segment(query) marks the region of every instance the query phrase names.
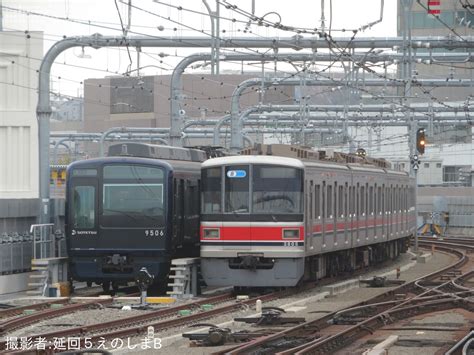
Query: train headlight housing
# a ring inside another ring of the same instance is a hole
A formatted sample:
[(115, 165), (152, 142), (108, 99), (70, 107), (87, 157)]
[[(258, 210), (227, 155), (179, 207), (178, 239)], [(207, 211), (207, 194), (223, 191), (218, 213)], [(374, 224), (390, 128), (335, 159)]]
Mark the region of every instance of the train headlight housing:
[(206, 239), (219, 239), (220, 237), (220, 230), (216, 228), (207, 228), (203, 229), (203, 238)]
[(300, 233), (299, 229), (283, 229), (283, 239), (299, 239), (300, 237)]

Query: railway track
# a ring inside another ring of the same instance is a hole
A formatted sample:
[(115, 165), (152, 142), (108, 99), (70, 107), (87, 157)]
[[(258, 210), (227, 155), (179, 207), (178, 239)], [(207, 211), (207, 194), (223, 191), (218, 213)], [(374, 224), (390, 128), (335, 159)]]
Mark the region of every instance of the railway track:
[[(87, 337), (90, 341), (94, 342), (100, 339), (114, 339), (118, 337), (135, 336), (146, 332), (148, 326), (158, 327), (160, 330), (173, 327), (189, 325), (201, 320), (228, 313), (237, 310), (245, 305), (254, 305), (257, 299), (264, 301), (270, 301), (280, 297), (284, 297), (293, 296), (305, 291), (313, 289), (316, 285), (313, 283), (308, 283), (299, 287), (275, 292), (251, 298), (247, 300), (236, 303), (234, 298), (229, 293), (170, 308), (152, 311), (139, 315), (112, 321), (80, 326), (57, 331), (34, 335), (29, 338), (35, 339), (45, 339), (50, 342), (55, 338), (78, 337)], [(205, 304), (210, 304), (217, 305), (228, 302), (232, 303), (224, 306), (217, 307), (209, 311), (203, 311), (187, 316), (177, 318), (176, 315), (180, 310), (189, 309), (198, 309)], [(39, 319), (42, 315), (38, 314), (37, 317), (29, 318), (21, 318), (17, 320), (9, 327), (4, 332), (23, 327)], [(333, 277), (318, 282), (318, 286), (332, 283), (342, 279)], [(51, 313), (45, 311), (49, 318), (69, 313), (66, 307), (62, 314), (57, 313), (50, 316)], [(5, 349), (6, 341), (0, 341), (0, 354)], [(28, 320), (28, 324), (22, 323), (22, 319)], [(358, 274), (365, 271), (359, 270), (354, 274)]]
[(60, 299), (62, 300), (57, 300), (37, 303), (35, 304), (23, 306), (18, 306), (10, 308), (2, 309), (0, 311), (0, 320), (3, 319), (12, 317), (23, 314), (25, 311), (30, 310), (38, 311), (39, 310), (49, 309), (53, 304), (64, 304), (70, 301), (67, 299)]
[[(205, 304), (211, 304), (216, 305), (222, 303), (228, 302), (234, 299), (231, 293), (226, 293), (212, 297), (199, 300), (191, 303), (169, 308), (156, 310), (139, 315), (112, 321), (98, 323), (65, 329), (31, 336), (32, 339), (43, 339), (48, 342), (52, 342), (56, 338), (65, 338), (74, 336), (83, 337), (88, 336), (88, 339), (93, 342), (102, 339), (111, 339), (116, 338), (118, 333), (130, 336), (137, 335), (144, 332), (151, 322), (156, 322), (150, 325), (159, 324), (160, 328), (190, 323), (196, 319), (201, 319), (216, 313), (219, 311), (213, 310), (180, 318), (177, 318), (177, 314), (180, 310), (191, 309), (196, 309)], [(0, 341), (0, 353), (9, 353), (6, 350), (7, 341)], [(239, 308), (242, 303), (223, 306), (230, 309)], [(19, 324), (26, 319), (23, 317), (18, 319)], [(106, 299), (111, 303), (113, 299)], [(163, 320), (167, 318), (173, 318), (169, 320)], [(215, 309), (221, 310), (221, 307)]]
[(326, 354), (335, 352), (351, 344), (356, 340), (384, 326), (416, 315), (455, 308), (462, 308), (474, 312), (474, 303), (465, 297), (474, 295), (474, 291), (470, 288), (464, 287), (463, 284), (473, 277), (473, 262), (461, 249), (474, 252), (474, 246), (456, 243), (450, 243), (442, 241), (423, 242), (419, 245), (429, 247), (434, 243), (438, 250), (456, 254), (459, 260), (450, 266), (398, 287), (348, 309), (331, 313), (319, 319), (304, 323), (225, 351), (217, 352), (221, 354), (268, 354), (272, 353), (285, 354)]
[[(322, 318), (252, 341), (229, 352), (235, 354), (275, 351), (287, 354), (298, 352), (303, 353), (324, 353), (344, 346), (348, 340), (357, 338), (386, 323), (386, 316), (390, 315), (390, 322), (403, 316), (421, 313), (420, 308), (426, 312), (442, 308), (462, 307), (466, 295), (472, 295), (472, 290), (462, 285), (471, 277), (468, 273), (458, 271), (470, 261), (462, 251), (450, 249), (451, 244), (443, 241), (436, 241), (436, 249), (457, 254), (459, 260), (455, 264), (419, 279), (386, 292), (368, 301), (362, 302), (348, 310), (330, 313)], [(299, 288), (280, 291), (252, 298), (236, 303), (231, 293), (227, 293), (170, 308), (151, 311), (138, 315), (117, 320), (81, 326), (31, 336), (32, 339), (44, 339), (50, 343), (56, 338), (79, 337), (93, 343), (103, 340), (137, 336), (146, 332), (149, 326), (162, 330), (169, 328), (188, 325), (223, 314), (238, 310), (245, 305), (254, 305), (257, 299), (267, 301), (300, 293), (306, 289)], [(181, 317), (177, 316), (178, 312), (185, 309), (194, 309), (195, 313)], [(441, 282), (441, 278), (453, 270), (457, 270), (449, 280)], [(213, 304), (215, 308), (204, 311), (200, 309), (203, 304)], [(4, 340), (0, 345), (0, 350), (7, 346)], [(456, 244), (457, 249), (467, 246)], [(419, 246), (424, 246), (427, 242), (421, 241)], [(307, 285), (306, 290), (315, 286)], [(14, 324), (8, 329), (16, 329)], [(313, 350), (314, 345), (315, 347), (323, 350)]]

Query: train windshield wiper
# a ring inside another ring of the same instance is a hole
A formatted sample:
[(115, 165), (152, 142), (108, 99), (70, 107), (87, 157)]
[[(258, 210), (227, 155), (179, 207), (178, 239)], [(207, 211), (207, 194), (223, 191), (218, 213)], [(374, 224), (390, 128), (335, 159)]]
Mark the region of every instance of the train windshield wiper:
[(103, 212), (107, 211), (108, 212), (112, 212), (118, 214), (124, 215), (136, 221), (137, 221), (137, 216), (132, 214), (132, 213), (120, 210), (114, 209), (105, 208), (104, 207)]

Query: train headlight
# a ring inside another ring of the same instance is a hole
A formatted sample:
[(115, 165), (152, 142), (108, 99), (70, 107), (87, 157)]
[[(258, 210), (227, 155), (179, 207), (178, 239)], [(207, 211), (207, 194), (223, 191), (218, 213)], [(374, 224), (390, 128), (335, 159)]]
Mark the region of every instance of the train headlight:
[(212, 228), (207, 228), (203, 230), (203, 238), (206, 239), (219, 239), (220, 237), (220, 233), (219, 229), (215, 228), (211, 229)]
[(299, 239), (300, 237), (299, 229), (283, 229), (283, 239)]

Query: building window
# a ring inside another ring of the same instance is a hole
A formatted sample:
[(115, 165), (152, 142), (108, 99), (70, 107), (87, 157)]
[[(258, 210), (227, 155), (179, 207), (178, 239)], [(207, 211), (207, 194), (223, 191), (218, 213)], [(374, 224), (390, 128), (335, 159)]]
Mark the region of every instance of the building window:
[(436, 166), (436, 168), (441, 168), (442, 166), (442, 164), (441, 163), (437, 163)]
[(469, 166), (444, 166), (443, 169), (443, 181), (446, 182), (462, 182), (462, 181), (461, 177), (465, 177), (470, 171), (471, 167)]
[(424, 168), (429, 168), (430, 167), (429, 163), (424, 163)]

